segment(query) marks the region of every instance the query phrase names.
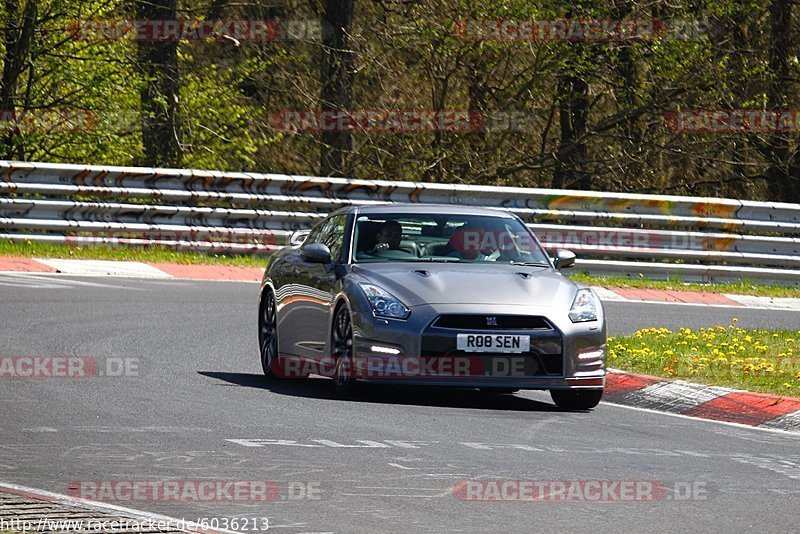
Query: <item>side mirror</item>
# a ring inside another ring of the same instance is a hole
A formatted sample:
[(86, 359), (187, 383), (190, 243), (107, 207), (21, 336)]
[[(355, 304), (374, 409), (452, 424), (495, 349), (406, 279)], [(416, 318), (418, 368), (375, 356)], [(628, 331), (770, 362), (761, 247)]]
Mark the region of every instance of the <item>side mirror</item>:
[(327, 246), (321, 243), (310, 243), (303, 245), (300, 249), (300, 253), (303, 260), (312, 263), (317, 263), (328, 264), (332, 263), (330, 250)]
[(574, 253), (568, 250), (558, 249), (554, 258), (555, 267), (558, 269), (563, 269), (573, 267), (575, 263), (576, 257)]
[(306, 238), (309, 234), (311, 230), (307, 229), (294, 231), (289, 240), (289, 244), (292, 246), (298, 246), (302, 245)]

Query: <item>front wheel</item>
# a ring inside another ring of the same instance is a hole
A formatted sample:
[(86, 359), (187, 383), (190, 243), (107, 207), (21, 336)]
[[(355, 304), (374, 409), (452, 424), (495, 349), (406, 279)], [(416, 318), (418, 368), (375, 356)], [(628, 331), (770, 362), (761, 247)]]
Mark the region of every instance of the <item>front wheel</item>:
[(346, 305), (342, 305), (337, 311), (333, 323), (331, 344), (335, 362), (334, 379), (335, 388), (338, 394), (345, 397), (351, 396), (356, 392), (357, 384), (355, 373), (353, 353), (353, 337), (351, 315)]
[(278, 334), (276, 310), (276, 302), (272, 291), (268, 290), (264, 293), (260, 306), (259, 315), (259, 338), (260, 356), (263, 373), (268, 379), (279, 377), (278, 369)]
[(603, 389), (589, 389), (585, 390), (550, 390), (551, 397), (560, 410), (571, 411), (588, 410), (596, 407), (599, 403), (603, 394)]

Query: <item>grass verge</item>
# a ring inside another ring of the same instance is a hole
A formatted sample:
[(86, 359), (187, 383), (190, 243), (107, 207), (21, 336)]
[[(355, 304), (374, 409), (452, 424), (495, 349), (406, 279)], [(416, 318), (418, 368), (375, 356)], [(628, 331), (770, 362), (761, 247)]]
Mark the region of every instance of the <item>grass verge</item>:
[(606, 287), (629, 288), (681, 291), (700, 291), (712, 293), (722, 293), (774, 297), (787, 297), (800, 298), (800, 288), (775, 285), (760, 284), (744, 279), (738, 282), (722, 283), (705, 283), (687, 282), (674, 278), (664, 281), (660, 281), (644, 279), (632, 279), (624, 277), (604, 276), (597, 276), (584, 273), (567, 273), (570, 279), (585, 284)]
[(246, 255), (211, 254), (187, 251), (177, 251), (160, 247), (113, 248), (109, 247), (83, 247), (33, 242), (22, 242), (0, 241), (0, 255), (49, 258), (83, 259), (152, 262), (160, 262), (182, 264), (197, 264), (263, 268), (266, 263), (266, 258), (260, 256)]
[(659, 376), (670, 379), (683, 379), (706, 384), (796, 397), (800, 397), (800, 331), (745, 330), (738, 327), (734, 318), (731, 325), (698, 329), (680, 328), (677, 333), (665, 328), (650, 328), (637, 331), (633, 335), (609, 338), (608, 349), (608, 366), (622, 370)]

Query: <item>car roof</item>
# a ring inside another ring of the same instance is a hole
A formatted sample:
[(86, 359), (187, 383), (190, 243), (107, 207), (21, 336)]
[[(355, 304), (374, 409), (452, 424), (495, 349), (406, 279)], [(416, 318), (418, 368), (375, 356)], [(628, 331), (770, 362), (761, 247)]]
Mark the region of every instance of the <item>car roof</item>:
[(501, 217), (513, 217), (509, 212), (501, 208), (489, 208), (485, 207), (444, 204), (397, 203), (388, 203), (379, 205), (367, 206), (350, 206), (337, 210), (334, 214), (345, 213), (351, 213), (357, 211), (359, 215), (382, 214), (421, 214), (444, 215), (479, 215)]

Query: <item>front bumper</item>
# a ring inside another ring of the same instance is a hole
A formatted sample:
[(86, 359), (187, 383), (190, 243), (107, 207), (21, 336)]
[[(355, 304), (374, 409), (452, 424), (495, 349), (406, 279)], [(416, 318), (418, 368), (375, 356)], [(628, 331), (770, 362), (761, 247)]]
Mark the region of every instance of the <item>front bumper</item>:
[[(474, 308), (448, 304), (415, 306), (408, 320), (377, 319), (367, 312), (354, 314), (354, 353), (357, 359), (369, 359), (376, 355), (390, 363), (393, 358), (402, 363), (409, 359), (445, 361), (449, 359), (467, 363), (468, 372), (424, 372), (430, 365), (419, 364), (407, 366), (389, 363), (401, 372), (361, 374), (359, 378), (366, 381), (396, 384), (477, 388), (548, 389), (597, 389), (605, 387), (605, 373), (606, 330), (604, 316), (591, 323), (571, 323), (565, 310), (561, 318), (553, 309), (531, 306), (482, 306), (479, 311)], [(530, 352), (518, 354), (467, 353), (456, 349), (456, 334), (460, 332), (498, 334), (529, 335), (531, 340)], [(504, 316), (508, 315), (542, 317), (548, 327), (531, 329), (461, 329), (457, 327), (439, 328), (434, 323), (441, 315), (467, 315)], [(447, 370), (458, 369), (458, 364), (443, 366)], [(433, 369), (442, 369), (434, 364)]]

